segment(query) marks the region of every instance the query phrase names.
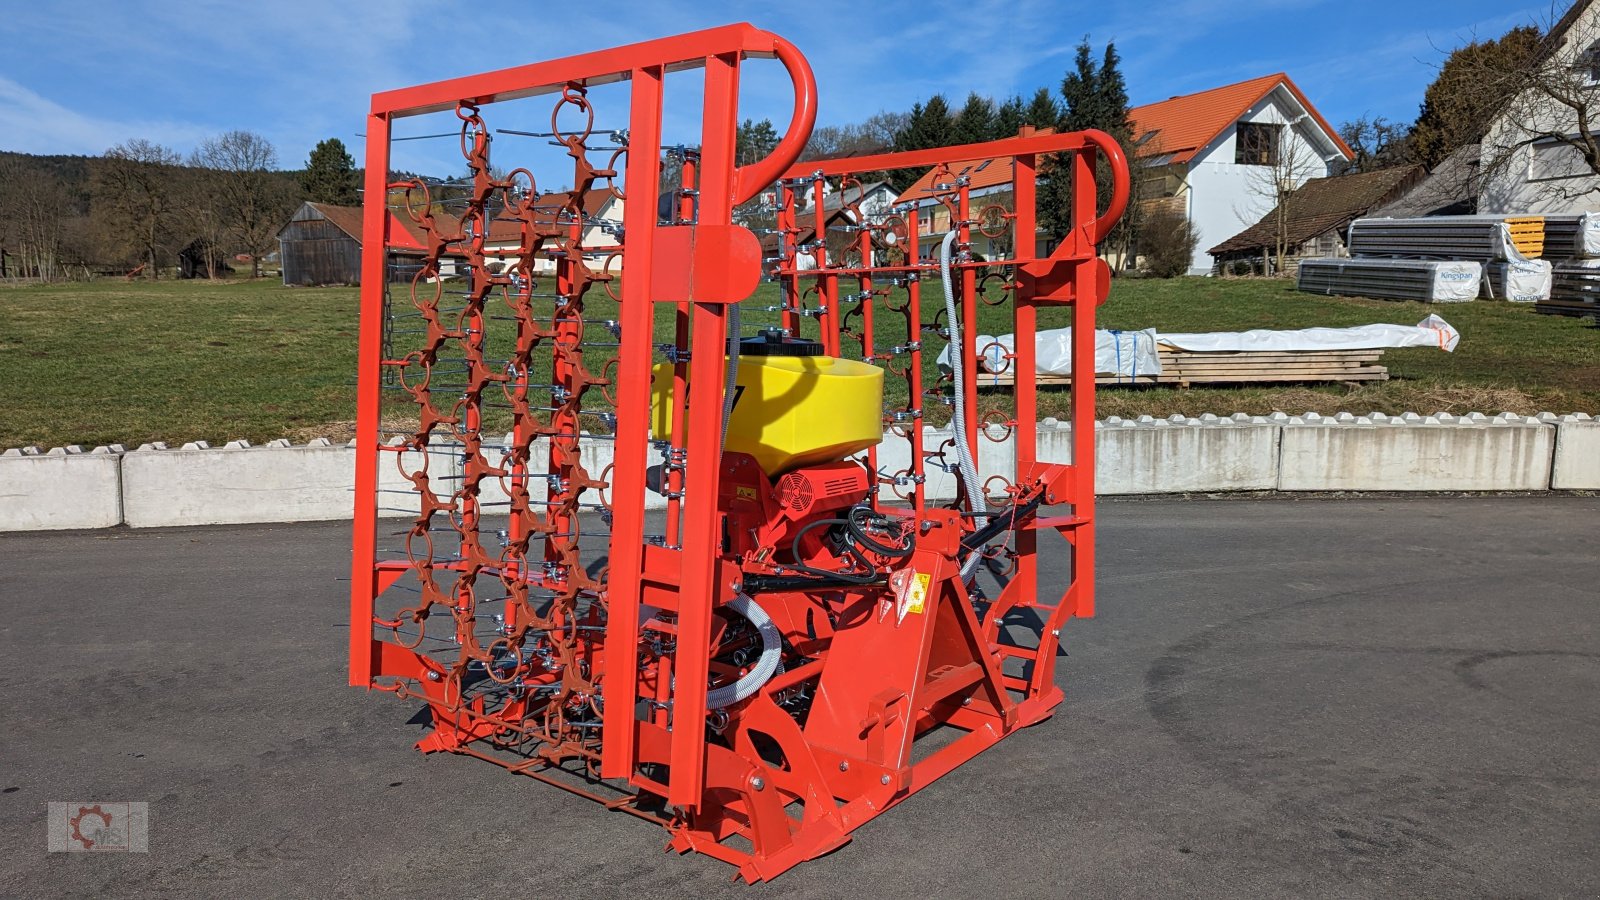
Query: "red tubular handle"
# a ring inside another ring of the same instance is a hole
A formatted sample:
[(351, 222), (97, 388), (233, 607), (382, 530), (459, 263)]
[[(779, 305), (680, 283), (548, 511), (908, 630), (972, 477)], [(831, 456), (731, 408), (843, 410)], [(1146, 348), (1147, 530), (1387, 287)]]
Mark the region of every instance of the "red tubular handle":
[[(774, 53), (790, 75), (794, 89), (794, 108), (791, 120), (783, 138), (769, 155), (760, 161), (736, 170), (735, 205), (747, 201), (775, 180), (795, 162), (809, 140), (817, 115), (817, 88), (814, 74), (808, 62), (795, 45), (780, 37), (772, 35)], [(1124, 197), (1126, 193), (1126, 168), (1123, 172)]]
[(1119, 143), (1107, 133), (1094, 129), (1086, 129), (1081, 133), (1110, 163), (1113, 179), (1112, 194), (1107, 209), (1089, 225), (1089, 236), (1092, 243), (1097, 244), (1111, 229), (1126, 210), (1130, 194), (1130, 175), (1127, 161)]

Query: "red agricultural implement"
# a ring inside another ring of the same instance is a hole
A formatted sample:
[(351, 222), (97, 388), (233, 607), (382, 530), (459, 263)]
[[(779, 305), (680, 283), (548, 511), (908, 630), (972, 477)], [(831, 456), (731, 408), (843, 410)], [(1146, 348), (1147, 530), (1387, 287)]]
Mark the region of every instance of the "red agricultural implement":
[[(1015, 731), (1047, 718), (1064, 697), (1053, 676), (1064, 621), (1092, 614), (1094, 313), (1110, 283), (1095, 247), (1127, 203), (1128, 169), (1113, 140), (1097, 132), (1028, 135), (981, 144), (796, 165), (817, 115), (813, 73), (793, 44), (748, 25), (736, 25), (375, 95), (367, 131), (350, 682), (426, 703), (432, 723), (418, 748), (476, 756), (666, 826), (672, 848), (722, 858), (753, 883), (844, 845), (855, 829)], [(1033, 335), (1039, 308), (1070, 306), (1074, 338), (1072, 465), (1037, 460)], [(794, 113), (774, 151), (755, 164), (736, 164), (740, 72), (748, 60), (775, 57), (793, 79)], [(447, 181), (388, 177), (396, 122), (430, 114), (457, 121), (466, 176)], [(1048, 254), (1038, 248), (1035, 189), (1041, 165), (1072, 185), (1069, 234)], [(699, 132), (687, 147), (663, 144), (664, 104), (679, 73), (697, 69)], [(861, 182), (894, 169), (934, 172), (917, 197), (874, 201)], [(1041, 594), (1040, 537), (1062, 548), (1067, 587)], [(1011, 394), (979, 393), (978, 355), (1014, 374)], [(983, 316), (1015, 333), (1014, 350), (973, 341)], [(1004, 191), (978, 192), (972, 173), (986, 165), (1011, 169)], [(563, 191), (538, 188), (539, 153), (561, 162)], [(1096, 210), (1096, 166), (1112, 172), (1109, 208)], [(948, 430), (925, 428), (924, 405), (950, 410)]]

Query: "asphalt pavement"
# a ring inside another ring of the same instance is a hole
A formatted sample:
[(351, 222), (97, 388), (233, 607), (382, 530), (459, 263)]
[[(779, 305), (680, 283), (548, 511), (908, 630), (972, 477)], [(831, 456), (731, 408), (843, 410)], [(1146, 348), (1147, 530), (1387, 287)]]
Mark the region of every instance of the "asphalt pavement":
[[(1100, 507), (1098, 617), (1069, 623), (1059, 675), (1068, 697), (1054, 718), (1010, 738), (860, 830), (845, 848), (756, 887), (732, 883), (733, 869), (708, 857), (665, 854), (661, 829), (471, 758), (415, 753), (417, 705), (344, 685), (348, 527), (342, 523), (0, 535), (0, 896), (925, 897), (1600, 896), (1600, 498), (1548, 497), (1107, 501)], [(149, 853), (46, 853), (46, 803), (55, 799), (149, 803)]]

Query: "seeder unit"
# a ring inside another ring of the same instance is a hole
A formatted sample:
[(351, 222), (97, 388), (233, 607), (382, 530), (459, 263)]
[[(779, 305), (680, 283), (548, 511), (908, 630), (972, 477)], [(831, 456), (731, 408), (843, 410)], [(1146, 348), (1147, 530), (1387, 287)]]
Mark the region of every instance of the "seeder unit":
[[(793, 44), (749, 25), (732, 26), (375, 95), (367, 129), (350, 682), (426, 703), (431, 725), (418, 748), (476, 756), (666, 826), (672, 848), (725, 859), (753, 883), (844, 845), (853, 830), (1015, 731), (1046, 719), (1064, 697), (1053, 676), (1066, 619), (1093, 614), (1094, 313), (1110, 283), (1095, 247), (1127, 203), (1128, 169), (1115, 141), (1098, 132), (1023, 135), (990, 143), (796, 164), (817, 116), (814, 76)], [(1033, 336), (1038, 309), (1071, 307), (1073, 462), (1037, 460)], [(747, 60), (775, 57), (794, 82), (793, 115), (775, 151), (756, 163), (736, 165), (740, 73)], [(391, 176), (392, 126), (410, 116), (452, 117), (468, 174), (450, 181)], [(1038, 250), (1035, 189), (1042, 166), (1071, 184), (1071, 232), (1048, 254)], [(666, 87), (688, 74), (701, 92), (698, 144), (663, 145)], [(863, 183), (906, 169), (934, 172), (926, 190), (888, 205), (871, 201)], [(1065, 591), (1040, 583), (1040, 533), (1063, 535)], [(523, 152), (558, 156), (571, 177), (561, 191), (541, 191)], [(982, 165), (1010, 168), (1010, 191), (974, 197), (971, 173)], [(979, 393), (979, 353), (1013, 373), (1009, 394)], [(1014, 349), (974, 345), (980, 315), (1010, 328)], [(1096, 210), (1096, 166), (1110, 166), (1108, 208)]]

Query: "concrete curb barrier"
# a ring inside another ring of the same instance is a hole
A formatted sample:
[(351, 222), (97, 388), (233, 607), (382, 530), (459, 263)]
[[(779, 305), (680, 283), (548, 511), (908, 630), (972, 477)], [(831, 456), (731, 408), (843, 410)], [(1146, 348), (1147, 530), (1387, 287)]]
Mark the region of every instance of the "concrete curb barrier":
[(1600, 420), (1584, 414), (1560, 416), (1547, 413), (1540, 416), (1539, 420), (1557, 428), (1550, 486), (1554, 489), (1579, 489), (1600, 490)]
[(1421, 416), (1416, 414), (1356, 416), (1343, 412), (1330, 418), (1314, 414), (1274, 417), (1282, 426), (1278, 489), (1286, 491), (1447, 491), (1548, 490), (1556, 428), (1536, 418), (1507, 414), (1490, 417), (1482, 414)]
[[(1267, 490), (1277, 487), (1280, 426), (1263, 417), (1240, 414), (1224, 417), (1208, 414), (1198, 417), (1172, 416), (1163, 420), (1145, 416), (1130, 420), (1113, 417), (1096, 423), (1097, 494), (1105, 495)], [(1051, 462), (1071, 462), (1071, 426), (1061, 426), (1052, 430), (1040, 428), (1039, 457)]]
[[(1103, 495), (1246, 491), (1532, 491), (1555, 489), (1600, 489), (1600, 420), (1586, 415), (1341, 415), (1248, 415), (1121, 419), (1097, 422), (1098, 488)], [(198, 441), (173, 450), (157, 442), (126, 452), (123, 447), (16, 449), (0, 453), (0, 531), (106, 527), (123, 523), (135, 527), (345, 519), (353, 508), (354, 446), (320, 439), (298, 447), (279, 440), (258, 448), (237, 440), (217, 449)], [(379, 515), (403, 517), (416, 514), (412, 485), (404, 474), (426, 465), (432, 489), (443, 496), (459, 489), (462, 472), (457, 445), (440, 442), (423, 455), (409, 450), (381, 454)], [(1036, 426), (1041, 460), (1071, 462), (1071, 424), (1046, 418)], [(1013, 467), (1013, 441), (980, 440), (979, 467), (983, 479)], [(888, 475), (909, 466), (909, 443), (889, 439), (879, 450), (879, 470)], [(595, 439), (584, 444), (582, 464), (598, 478), (612, 461), (611, 442)], [(930, 499), (954, 497), (954, 475), (930, 464), (925, 488)], [(502, 511), (508, 498), (498, 480), (479, 486), (486, 512)], [(950, 433), (927, 427), (924, 447), (934, 452)], [(545, 498), (548, 485), (535, 477), (529, 487), (536, 501)], [(660, 508), (665, 500), (651, 492), (646, 507)], [(536, 472), (544, 467), (542, 445), (533, 461)]]
[(97, 447), (85, 454), (79, 446), (59, 447), (43, 453), (36, 448), (10, 449), (0, 455), (0, 531), (21, 531), (108, 527), (123, 523), (121, 472), (121, 445)]

